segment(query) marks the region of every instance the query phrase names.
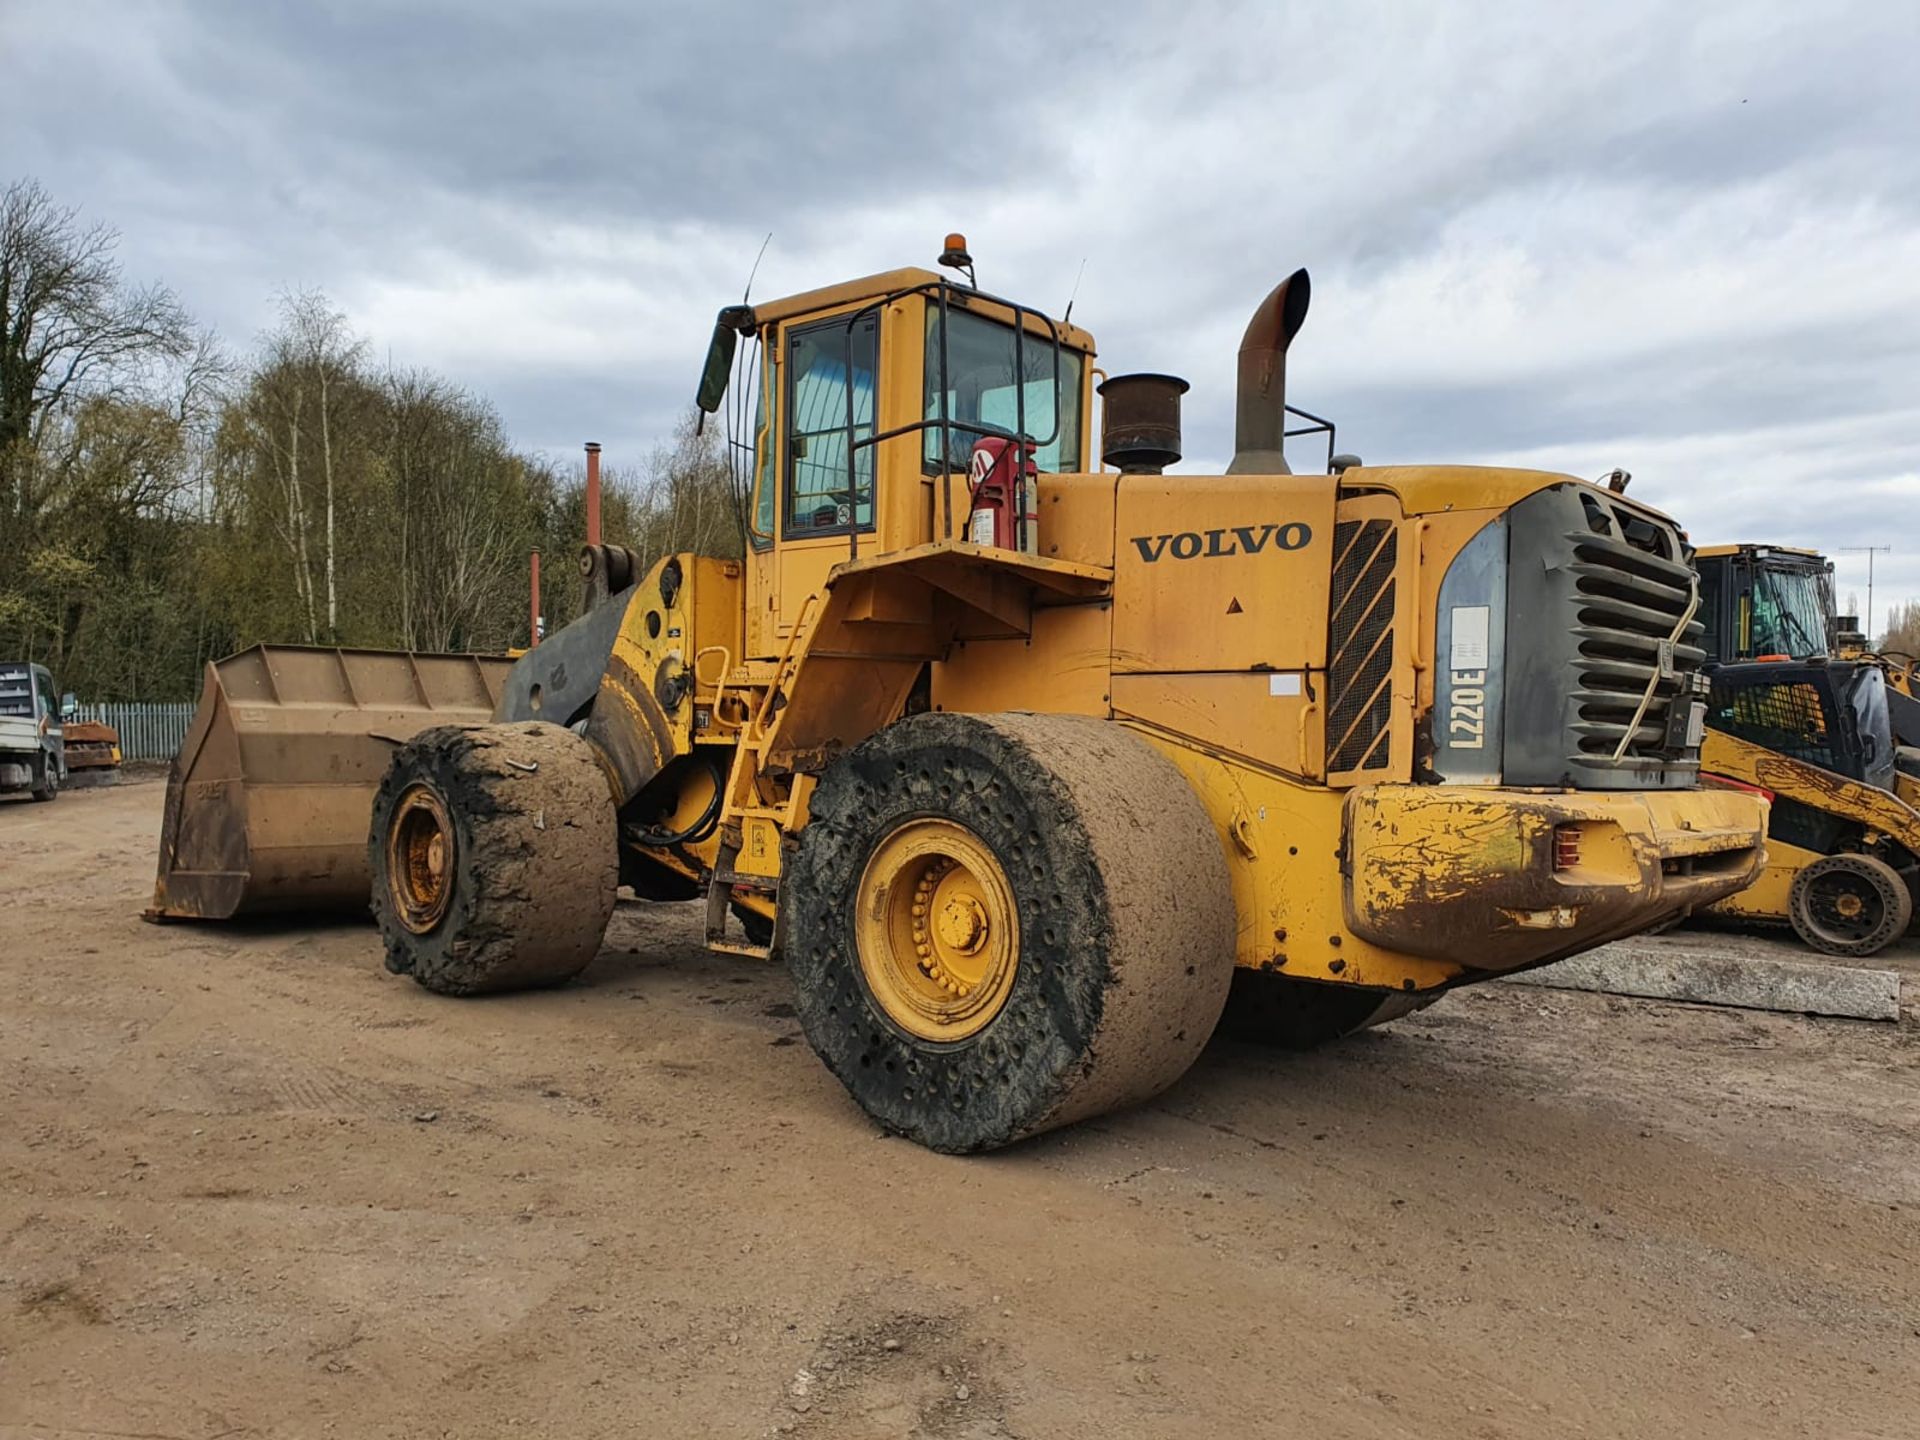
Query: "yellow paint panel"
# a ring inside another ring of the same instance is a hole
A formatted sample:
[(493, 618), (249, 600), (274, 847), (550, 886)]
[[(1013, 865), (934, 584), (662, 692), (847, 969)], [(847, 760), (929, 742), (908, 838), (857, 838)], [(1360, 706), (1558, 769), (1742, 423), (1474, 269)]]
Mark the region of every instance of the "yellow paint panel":
[(1513, 468), (1458, 465), (1352, 467), (1342, 475), (1342, 484), (1349, 492), (1376, 488), (1396, 494), (1406, 514), (1436, 514), (1452, 510), (1490, 507), (1503, 510), (1538, 491), (1554, 485), (1578, 482), (1576, 477), (1560, 473)]
[(1046, 558), (1112, 568), (1115, 552), (1114, 512), (1119, 475), (1115, 473), (1076, 475), (1042, 475), (1039, 480), (1038, 533), (1039, 553)]
[(1322, 768), (1325, 747), (1321, 701), (1325, 677), (1291, 672), (1113, 676), (1112, 703), (1116, 719), (1140, 721), (1175, 735), (1189, 737), (1194, 743), (1314, 780)]
[(1013, 710), (1100, 715), (1109, 713), (1111, 603), (1102, 601), (1093, 604), (1038, 608), (1033, 611), (1031, 639), (969, 640), (956, 645), (946, 661), (932, 666), (932, 703), (941, 710), (981, 713)]
[(1336, 481), (1327, 476), (1254, 476), (1206, 477), (1126, 476), (1120, 480), (1116, 512), (1115, 671), (1174, 672), (1324, 669)]
[(1789, 923), (1791, 887), (1796, 877), (1804, 868), (1822, 857), (1816, 853), (1769, 837), (1767, 844), (1767, 864), (1751, 886), (1707, 908), (1708, 914)]
[(1237, 908), (1236, 963), (1303, 978), (1394, 989), (1429, 989), (1464, 973), (1461, 964), (1386, 951), (1353, 935), (1344, 922), (1338, 857), (1342, 830), (1342, 795), (1324, 788), (1291, 781), (1196, 751), (1154, 730), (1140, 732), (1178, 766), (1195, 789), (1221, 837)]

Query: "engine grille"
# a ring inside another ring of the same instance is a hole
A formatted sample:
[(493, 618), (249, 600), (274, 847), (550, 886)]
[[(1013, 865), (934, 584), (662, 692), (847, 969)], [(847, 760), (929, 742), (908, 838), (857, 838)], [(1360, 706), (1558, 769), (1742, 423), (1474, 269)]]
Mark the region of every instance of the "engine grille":
[(1330, 772), (1385, 769), (1390, 761), (1392, 711), (1390, 685), (1393, 654), (1397, 528), (1389, 519), (1341, 522), (1336, 525), (1329, 625), (1329, 660), (1326, 769)]
[[(1693, 704), (1689, 676), (1705, 661), (1703, 621), (1696, 615), (1680, 630), (1680, 623), (1693, 601), (1693, 573), (1674, 530), (1589, 490), (1580, 494), (1586, 527), (1565, 536), (1571, 554), (1575, 687), (1572, 694), (1575, 745), (1584, 764), (1629, 769), (1651, 763), (1672, 764), (1677, 757), (1670, 748), (1669, 712), (1677, 704)], [(1613, 759), (1651, 681), (1655, 691), (1618, 762)]]

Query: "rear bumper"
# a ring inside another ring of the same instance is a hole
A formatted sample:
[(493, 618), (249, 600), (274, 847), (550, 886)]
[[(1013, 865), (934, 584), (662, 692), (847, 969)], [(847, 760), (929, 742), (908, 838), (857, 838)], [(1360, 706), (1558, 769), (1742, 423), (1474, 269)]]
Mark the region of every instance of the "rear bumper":
[[(1347, 798), (1342, 849), (1345, 920), (1354, 935), (1387, 949), (1465, 964), (1478, 971), (1506, 971), (1558, 958), (1644, 929), (1740, 890), (1756, 877), (1765, 861), (1766, 802), (1752, 794), (1709, 790), (1653, 792), (1538, 792), (1462, 786), (1381, 785), (1354, 789)], [(1578, 829), (1578, 862), (1555, 869), (1555, 830), (1567, 825)]]

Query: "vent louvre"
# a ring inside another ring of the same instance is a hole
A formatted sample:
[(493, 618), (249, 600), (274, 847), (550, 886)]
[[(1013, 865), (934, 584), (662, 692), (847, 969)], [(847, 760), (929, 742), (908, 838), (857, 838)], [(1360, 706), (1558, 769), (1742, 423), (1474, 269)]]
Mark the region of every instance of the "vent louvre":
[(1391, 520), (1380, 519), (1336, 523), (1330, 609), (1326, 765), (1329, 773), (1388, 768), (1391, 745), (1391, 679), (1398, 530)]
[[(1691, 578), (1686, 563), (1636, 546), (1625, 536), (1578, 533), (1567, 536), (1574, 580), (1573, 636), (1577, 646), (1574, 739), (1578, 753), (1590, 762), (1609, 764), (1649, 685), (1660, 672), (1661, 649), (1691, 602)], [(1703, 622), (1691, 619), (1672, 651), (1670, 673), (1660, 679), (1619, 765), (1668, 761), (1668, 710), (1686, 691), (1686, 676), (1704, 663)]]

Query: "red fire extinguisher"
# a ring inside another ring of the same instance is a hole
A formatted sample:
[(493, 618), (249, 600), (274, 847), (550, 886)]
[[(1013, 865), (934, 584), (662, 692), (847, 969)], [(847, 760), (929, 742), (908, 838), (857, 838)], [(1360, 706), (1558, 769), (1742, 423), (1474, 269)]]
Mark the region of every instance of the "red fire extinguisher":
[(989, 436), (978, 439), (973, 447), (969, 478), (971, 509), (967, 538), (974, 544), (1037, 553), (1037, 468), (1030, 448), (1008, 438)]

